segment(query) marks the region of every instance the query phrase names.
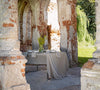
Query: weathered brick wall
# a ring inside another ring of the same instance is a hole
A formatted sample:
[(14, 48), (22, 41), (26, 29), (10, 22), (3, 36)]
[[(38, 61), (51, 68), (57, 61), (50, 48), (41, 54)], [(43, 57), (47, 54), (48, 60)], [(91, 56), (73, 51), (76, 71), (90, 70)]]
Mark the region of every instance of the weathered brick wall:
[[(17, 4), (14, 3), (17, 3), (17, 0), (15, 1), (9, 1), (3, 0), (1, 6), (2, 10), (0, 11), (1, 13), (1, 22), (0, 20), (1, 24), (0, 29), (1, 27), (0, 32), (0, 50), (7, 50), (5, 51), (10, 50), (10, 51), (13, 50), (16, 50), (13, 52), (14, 51), (12, 51), (13, 53), (16, 51), (20, 50), (19, 49), (19, 47), (18, 34), (17, 36), (18, 28), (17, 30), (18, 24), (17, 25), (18, 20), (17, 13), (18, 13), (17, 8)], [(1, 53), (0, 51), (0, 55), (1, 54), (4, 52)], [(10, 54), (9, 52), (8, 54)]]
[(77, 48), (77, 30), (76, 26), (77, 28), (76, 13), (75, 9), (76, 5), (76, 0), (58, 0), (58, 9), (59, 15), (58, 13), (59, 17), (59, 21), (61, 36), (61, 49), (62, 51), (66, 51), (68, 55), (70, 64), (71, 66), (76, 65), (78, 61)]
[(1, 16), (0, 21), (0, 90), (14, 90), (18, 89), (16, 90), (21, 90), (20, 88), (20, 87), (23, 88), (22, 90), (30, 90), (28, 84), (26, 83), (25, 74), (25, 64), (27, 60), (25, 58), (22, 54), (19, 49), (20, 49), (20, 43), (18, 39), (18, 0), (0, 0), (0, 18)]
[[(30, 41), (32, 42), (32, 48), (34, 49), (38, 49), (39, 47), (38, 43), (38, 39), (40, 36), (44, 36), (45, 34), (47, 37), (47, 9), (49, 2), (49, 0), (38, 0), (40, 1), (32, 0), (27, 1), (25, 0), (21, 1), (21, 0), (19, 2), (19, 25), (20, 23), (19, 31), (20, 29), (19, 34), (20, 39), (19, 37), (20, 41), (21, 39), (22, 45), (22, 47), (24, 47), (28, 48), (24, 51), (28, 51), (26, 50), (29, 49), (27, 44), (28, 44), (27, 39), (29, 38), (27, 37), (26, 37), (28, 33), (29, 29), (28, 27), (27, 29), (28, 24), (27, 26), (27, 21), (30, 19), (28, 19), (29, 17), (29, 13), (28, 11), (30, 7), (31, 11), (31, 21), (32, 19), (31, 24), (31, 30), (30, 34), (31, 32), (31, 37), (32, 37)], [(23, 41), (27, 41), (26, 42), (23, 43)], [(25, 35), (22, 34), (24, 33)], [(23, 49), (25, 48), (21, 48)], [(24, 44), (24, 46), (23, 45)]]
[[(76, 5), (76, 0), (57, 0), (58, 6), (58, 14), (60, 30), (61, 34), (61, 38), (60, 43), (61, 51), (66, 51), (68, 54), (69, 59), (70, 63), (71, 66), (77, 64), (77, 59), (78, 61), (77, 54), (77, 33), (76, 26), (77, 28), (76, 13), (75, 9)], [(24, 13), (25, 11), (25, 7), (28, 10), (29, 7), (27, 7), (29, 4), (32, 11), (32, 23), (31, 21), (32, 30), (31, 30), (33, 33), (32, 38), (33, 36), (32, 41), (33, 49), (38, 49), (39, 47), (38, 42), (38, 38), (41, 36), (46, 35), (47, 37), (47, 20), (48, 20), (47, 16), (47, 12), (48, 6), (50, 2), (50, 0), (38, 0), (40, 1), (35, 0), (31, 0), (27, 1), (23, 0), (23, 1), (20, 0), (19, 5), (19, 13), (20, 29), (20, 33), (24, 33), (28, 30), (26, 30), (27, 28), (21, 26), (26, 23), (22, 22), (25, 21), (23, 17), (25, 16), (27, 19), (28, 15), (26, 13), (26, 17)], [(23, 35), (21, 34), (21, 39), (23, 39)], [(27, 47), (27, 44), (26, 46), (21, 46), (23, 47)], [(29, 48), (25, 49), (27, 50)], [(24, 36), (26, 36), (25, 34)]]
[(32, 12), (31, 7), (28, 1), (22, 0), (24, 1), (19, 0), (19, 2), (18, 6), (19, 6), (18, 10), (19, 14), (18, 13), (19, 19), (19, 38), (21, 45), (20, 46), (20, 50), (23, 51), (31, 50), (32, 48), (32, 38), (33, 34), (32, 31), (33, 33), (32, 28)]

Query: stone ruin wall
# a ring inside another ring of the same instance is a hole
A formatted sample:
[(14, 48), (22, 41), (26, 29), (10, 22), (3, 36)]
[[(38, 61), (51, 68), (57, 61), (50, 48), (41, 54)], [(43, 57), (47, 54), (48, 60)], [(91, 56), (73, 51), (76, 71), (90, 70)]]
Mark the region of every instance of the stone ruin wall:
[(60, 48), (61, 46), (61, 51), (65, 51), (67, 52), (70, 64), (72, 66), (76, 64), (78, 60), (77, 55), (78, 57), (77, 52), (77, 26), (76, 13), (75, 9), (76, 5), (76, 0), (58, 0), (58, 15), (60, 28), (61, 36), (61, 44)]
[[(76, 27), (77, 25), (75, 8), (76, 6), (76, 0), (57, 0), (58, 10), (58, 16), (59, 20), (58, 20), (60, 28), (60, 35), (61, 33), (60, 42), (60, 47), (61, 51), (63, 51), (67, 52), (71, 67), (72, 66), (74, 65), (77, 64), (77, 59), (78, 61), (77, 54), (77, 32)], [(38, 41), (38, 37), (45, 35), (48, 36), (47, 27), (47, 23), (48, 17), (47, 12), (48, 6), (50, 2), (50, 0), (28, 0), (30, 1), (26, 0), (19, 0), (19, 26), (20, 24), (19, 29), (20, 39), (22, 42), (23, 37), (22, 33), (24, 32), (25, 33), (24, 29), (23, 28), (23, 19), (27, 19), (25, 18), (23, 18), (25, 10), (29, 10), (30, 9), (25, 9), (27, 6), (27, 8), (31, 8), (31, 16), (32, 14), (31, 19), (32, 17), (31, 24), (31, 32), (34, 32), (31, 35), (32, 38), (33, 36), (33, 42), (32, 44), (32, 40), (26, 40), (26, 42), (22, 44), (22, 50), (27, 50), (27, 46), (29, 43), (32, 47), (33, 44), (33, 48), (31, 49), (35, 49), (38, 48)], [(28, 17), (27, 13), (26, 16), (27, 17)], [(47, 43), (46, 43), (47, 45), (49, 44)], [(50, 45), (50, 40), (49, 43)], [(37, 47), (35, 47), (36, 45)], [(26, 25), (25, 26), (26, 28)], [(50, 31), (50, 28), (49, 29)]]
[(30, 86), (27, 83), (25, 77), (25, 64), (27, 61), (20, 51), (20, 43), (18, 39), (18, 0), (0, 0), (0, 90), (22, 90), (20, 89), (24, 90), (27, 89), (25, 90), (30, 90)]
[[(47, 35), (47, 9), (49, 2), (49, 0), (38, 0), (40, 1), (36, 0), (28, 0), (30, 1), (26, 0), (22, 0), (24, 1), (19, 0), (19, 25), (20, 23), (19, 29), (20, 29), (19, 33), (20, 39), (22, 42), (22, 44), (26, 45), (25, 48), (22, 46), (23, 48), (21, 49), (26, 50), (24, 49), (28, 47), (26, 46), (30, 43), (32, 47), (32, 49), (38, 49), (39, 47), (38, 42), (38, 38), (41, 36)], [(30, 40), (27, 40), (27, 38), (26, 38), (26, 42), (23, 42), (23, 33), (27, 34), (26, 33), (24, 28), (27, 28), (26, 32), (27, 31), (28, 33), (28, 29), (26, 24), (25, 26), (25, 23), (22, 21), (26, 21), (27, 23), (29, 15), (28, 16), (29, 12), (28, 14), (29, 7), (31, 10), (31, 20), (32, 18), (31, 23), (31, 37), (34, 37)], [(24, 13), (25, 15), (26, 13), (26, 18), (22, 18), (25, 16)], [(32, 42), (33, 39), (33, 44)], [(23, 25), (24, 23), (24, 27)], [(28, 11), (25, 11), (26, 10)], [(26, 20), (23, 20), (24, 19)]]
[[(32, 27), (31, 25), (33, 32), (36, 28), (40, 35), (46, 35), (47, 21), (47, 14), (46, 10), (48, 6), (49, 2), (49, 0), (30, 0), (27, 2), (28, 0), (0, 0), (0, 90), (30, 90), (30, 86), (27, 83), (25, 77), (25, 64), (27, 61), (20, 51), (20, 44), (19, 39), (24, 37), (23, 36), (22, 34), (21, 34), (20, 38), (18, 38), (19, 33), (23, 33), (24, 32), (23, 29), (22, 25), (24, 9), (27, 4), (30, 3), (28, 6), (31, 14), (32, 14), (32, 22), (31, 20), (32, 25)], [(58, 4), (58, 11), (59, 21), (61, 36), (61, 51), (63, 51), (67, 52), (69, 57), (71, 66), (76, 63), (77, 63), (77, 44), (76, 17), (75, 7), (76, 5), (76, 0), (57, 0)], [(95, 1), (99, 4), (98, 5), (96, 8), (96, 26), (97, 30), (96, 35), (96, 41), (97, 51), (92, 55), (94, 55), (94, 59), (89, 59), (89, 61), (82, 67), (81, 74), (81, 90), (100, 90), (100, 40), (100, 34), (99, 36), (100, 30), (99, 31), (100, 25), (99, 24), (100, 14), (99, 8), (100, 6), (100, 1), (98, 0)], [(19, 26), (18, 23), (18, 15), (19, 17)], [(18, 12), (19, 9), (19, 14)], [(19, 2), (19, 6), (18, 4)]]
[[(23, 22), (22, 22), (24, 18), (23, 17), (23, 13), (26, 13), (28, 11), (25, 8), (26, 5), (29, 9), (31, 16), (26, 19), (32, 18), (32, 21), (26, 23), (31, 23), (32, 26), (31, 26), (27, 28), (32, 28), (33, 32), (33, 34), (37, 32), (38, 32), (38, 35), (35, 36), (41, 35), (39, 36), (46, 35), (47, 35), (47, 9), (49, 2), (49, 0), (29, 0), (29, 3), (28, 0), (0, 0), (0, 41), (0, 89), (3, 90), (30, 90), (25, 78), (25, 64), (27, 61), (20, 51), (20, 43), (19, 39), (23, 39), (23, 37), (22, 33), (24, 32), (23, 27)], [(70, 62), (71, 65), (76, 64), (77, 60), (77, 54), (76, 29), (75, 24), (76, 26), (76, 21), (75, 4), (75, 0), (57, 0), (58, 4), (59, 23), (60, 27), (61, 35), (61, 50), (67, 52), (69, 56)], [(25, 43), (30, 42), (31, 45), (32, 41), (27, 41), (28, 40), (32, 40), (28, 38)], [(35, 41), (36, 43), (34, 43), (33, 44), (33, 46), (38, 46), (37, 45), (37, 42)], [(25, 12), (24, 12), (24, 8), (27, 11)], [(34, 34), (33, 37), (34, 38), (35, 38)], [(23, 44), (22, 40), (21, 43)], [(28, 15), (26, 14), (25, 14), (26, 16)], [(62, 41), (64, 40), (65, 42)], [(72, 17), (69, 17), (70, 16)]]
[(100, 9), (99, 11), (100, 5), (100, 0), (95, 0), (96, 12), (96, 41), (95, 45), (97, 49), (93, 54), (93, 58), (88, 60), (88, 62), (86, 62), (83, 66), (81, 70), (81, 90), (100, 90)]

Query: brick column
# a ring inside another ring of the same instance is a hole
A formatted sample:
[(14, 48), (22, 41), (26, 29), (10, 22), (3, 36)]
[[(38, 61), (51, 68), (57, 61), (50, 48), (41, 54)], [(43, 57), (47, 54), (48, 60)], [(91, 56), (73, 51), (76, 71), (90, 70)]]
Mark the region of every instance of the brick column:
[(25, 64), (27, 60), (25, 58), (20, 51), (20, 43), (18, 39), (18, 5), (17, 7), (18, 0), (0, 0), (0, 18), (1, 16), (0, 21), (0, 90), (30, 90), (29, 86), (26, 81), (25, 76)]
[(98, 58), (100, 58), (100, 9), (99, 11), (100, 5), (100, 0), (96, 0), (96, 41), (95, 45), (97, 48), (97, 50), (93, 53), (93, 57)]
[(100, 5), (100, 1), (99, 0), (95, 0), (96, 2), (96, 31), (97, 29), (96, 34), (96, 45), (97, 49), (93, 54), (93, 56), (96, 58), (90, 59), (89, 59), (87, 63), (84, 64), (81, 70), (81, 90), (100, 90), (100, 9), (99, 11)]
[(60, 29), (61, 34), (60, 47), (61, 51), (65, 51), (67, 52), (70, 64), (70, 66), (74, 66), (77, 65), (78, 60), (77, 47), (77, 26), (76, 13), (75, 9), (76, 5), (76, 0), (57, 0), (58, 2), (58, 14)]

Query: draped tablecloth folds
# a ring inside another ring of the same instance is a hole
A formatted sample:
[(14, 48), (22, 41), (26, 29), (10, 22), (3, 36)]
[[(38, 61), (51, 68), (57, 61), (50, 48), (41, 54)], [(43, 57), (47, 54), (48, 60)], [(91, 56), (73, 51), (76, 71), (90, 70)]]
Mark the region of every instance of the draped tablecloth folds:
[(51, 52), (47, 51), (46, 53), (35, 53), (37, 52), (33, 53), (35, 52), (29, 52), (28, 54), (28, 58), (27, 56), (28, 61), (27, 64), (34, 64), (38, 65), (41, 64), (39, 65), (43, 64), (47, 64), (47, 78), (50, 79), (61, 79), (66, 76), (67, 76), (67, 72), (69, 67), (69, 64), (66, 52)]
[(54, 53), (48, 53), (47, 56), (47, 69), (48, 79), (53, 79), (51, 78), (57, 79), (61, 79), (66, 76), (67, 76), (67, 72), (69, 67), (69, 64), (67, 56), (65, 52), (58, 52)]

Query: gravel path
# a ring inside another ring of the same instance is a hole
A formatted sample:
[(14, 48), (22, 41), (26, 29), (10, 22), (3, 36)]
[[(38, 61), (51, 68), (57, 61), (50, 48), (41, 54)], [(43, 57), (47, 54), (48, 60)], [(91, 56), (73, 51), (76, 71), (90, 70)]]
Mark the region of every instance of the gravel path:
[(26, 74), (26, 78), (28, 83), (30, 84), (31, 90), (80, 90), (80, 68), (79, 67), (73, 68), (69, 69), (68, 74), (69, 75), (61, 80), (47, 80), (47, 71), (45, 70), (46, 71), (31, 72)]

